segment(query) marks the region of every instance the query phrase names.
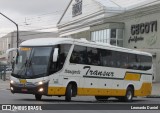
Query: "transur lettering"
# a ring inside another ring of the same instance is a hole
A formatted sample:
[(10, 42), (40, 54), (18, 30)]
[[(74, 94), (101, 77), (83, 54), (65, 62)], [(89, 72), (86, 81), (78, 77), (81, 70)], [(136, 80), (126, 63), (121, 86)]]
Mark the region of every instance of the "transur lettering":
[(113, 77), (114, 76), (114, 72), (101, 71), (95, 70), (91, 70), (91, 67), (89, 66), (84, 66), (83, 69), (87, 69), (86, 74), (87, 75), (94, 75), (102, 77)]

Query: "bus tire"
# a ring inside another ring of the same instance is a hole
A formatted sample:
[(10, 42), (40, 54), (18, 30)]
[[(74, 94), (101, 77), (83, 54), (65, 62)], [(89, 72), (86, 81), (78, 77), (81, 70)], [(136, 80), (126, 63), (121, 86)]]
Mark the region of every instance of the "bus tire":
[(95, 96), (95, 99), (98, 101), (104, 101), (108, 100), (109, 97), (107, 96)]
[(72, 93), (73, 89), (72, 91), (72, 86), (73, 85), (69, 84), (66, 89), (65, 99), (68, 103), (69, 102), (71, 101)]
[(133, 91), (134, 92), (132, 88), (130, 87), (128, 87), (126, 93), (126, 95), (124, 97), (124, 101), (127, 102), (132, 102), (132, 100), (134, 95)]
[(41, 100), (42, 96), (43, 95), (37, 94), (35, 94), (35, 99), (37, 100)]

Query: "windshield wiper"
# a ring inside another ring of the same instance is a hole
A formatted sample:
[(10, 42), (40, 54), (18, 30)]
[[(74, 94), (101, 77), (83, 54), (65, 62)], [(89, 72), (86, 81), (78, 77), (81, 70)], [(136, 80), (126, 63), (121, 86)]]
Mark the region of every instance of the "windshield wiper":
[(32, 63), (31, 59), (28, 64), (28, 67), (31, 67)]
[(21, 75), (24, 70), (22, 70), (23, 68), (27, 66), (27, 64), (28, 60), (26, 59), (25, 63), (22, 65), (20, 69), (21, 71), (18, 72), (17, 75)]

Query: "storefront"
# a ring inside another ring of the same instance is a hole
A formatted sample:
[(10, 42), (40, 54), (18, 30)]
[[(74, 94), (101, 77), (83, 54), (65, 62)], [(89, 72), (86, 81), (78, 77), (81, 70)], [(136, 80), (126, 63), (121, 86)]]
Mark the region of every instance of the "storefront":
[(160, 24), (160, 4), (158, 3), (150, 4), (146, 5), (138, 4), (143, 6), (144, 7), (133, 6), (129, 9), (123, 7), (119, 7), (116, 3), (110, 2), (106, 0), (71, 0), (67, 8), (63, 14), (57, 25), (59, 30), (59, 33), (61, 37), (84, 38), (88, 40), (101, 42), (106, 43), (108, 43), (112, 45), (119, 46), (127, 48), (136, 49), (143, 51), (149, 52), (153, 55), (154, 77), (154, 81), (156, 82), (160, 82), (160, 36), (159, 28)]

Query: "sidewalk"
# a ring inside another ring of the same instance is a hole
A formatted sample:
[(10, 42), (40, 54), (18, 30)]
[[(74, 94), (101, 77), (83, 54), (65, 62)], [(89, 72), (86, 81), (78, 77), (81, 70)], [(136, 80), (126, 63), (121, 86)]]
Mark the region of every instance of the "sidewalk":
[(152, 92), (150, 96), (147, 97), (150, 98), (160, 98), (160, 82), (156, 82), (152, 84)]
[(5, 90), (8, 89), (6, 90), (10, 89), (10, 81), (8, 80), (4, 81), (0, 79), (0, 90)]
[[(148, 96), (148, 98), (160, 98), (160, 83), (153, 83), (152, 88), (152, 92), (151, 96)], [(0, 79), (0, 90), (4, 90), (8, 89), (6, 90), (10, 89), (9, 84), (10, 86), (10, 81), (8, 80), (4, 81)]]
[(0, 90), (3, 90), (10, 89), (10, 75), (8, 73), (6, 76), (6, 80), (4, 82), (1, 78), (0, 81)]

